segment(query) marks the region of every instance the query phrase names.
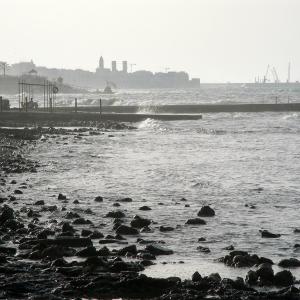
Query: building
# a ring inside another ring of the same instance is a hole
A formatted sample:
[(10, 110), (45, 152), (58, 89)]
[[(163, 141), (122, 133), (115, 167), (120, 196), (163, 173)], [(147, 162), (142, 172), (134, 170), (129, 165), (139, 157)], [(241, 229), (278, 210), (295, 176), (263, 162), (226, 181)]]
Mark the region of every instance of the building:
[(117, 66), (116, 61), (112, 61), (111, 66), (112, 66), (111, 70), (113, 71), (111, 72), (117, 72)]
[(122, 64), (123, 68), (122, 69), (124, 73), (127, 73), (128, 71), (128, 65), (127, 61), (123, 61)]
[(103, 70), (104, 68), (104, 60), (102, 56), (101, 56), (99, 60), (99, 70)]

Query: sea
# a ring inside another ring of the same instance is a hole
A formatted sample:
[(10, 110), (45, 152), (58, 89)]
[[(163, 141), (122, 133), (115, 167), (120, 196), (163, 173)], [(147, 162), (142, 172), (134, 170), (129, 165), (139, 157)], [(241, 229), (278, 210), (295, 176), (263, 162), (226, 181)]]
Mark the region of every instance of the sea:
[[(17, 180), (28, 180), (32, 186), (29, 199), (24, 193), (25, 201), (44, 200), (46, 204), (62, 206), (57, 200), (58, 193), (66, 194), (71, 201), (65, 205), (67, 210), (83, 211), (89, 208), (93, 212), (86, 217), (94, 223), (94, 227), (105, 234), (111, 233), (113, 221), (104, 217), (107, 212), (118, 209), (112, 206), (118, 199), (129, 197), (134, 200), (130, 203), (121, 203), (120, 209), (125, 212), (127, 224), (136, 214), (153, 220), (151, 233), (140, 233), (140, 238), (164, 242), (163, 246), (173, 250), (174, 255), (157, 257), (154, 265), (147, 268), (143, 273), (155, 277), (177, 276), (190, 279), (195, 270), (204, 275), (219, 272), (221, 276), (233, 278), (246, 275), (248, 268), (236, 269), (225, 266), (216, 260), (229, 252), (223, 248), (232, 245), (239, 250), (270, 258), (277, 264), (282, 258), (300, 257), (300, 248), (295, 248), (294, 244), (300, 244), (300, 234), (294, 233), (294, 228), (300, 228), (300, 112), (265, 112), (260, 113), (227, 113), (203, 114), (202, 120), (161, 121), (148, 118), (141, 122), (133, 124), (138, 129), (108, 132), (98, 135), (91, 135), (87, 132), (75, 135), (45, 137), (28, 153), (31, 158), (40, 162), (38, 173), (16, 175)], [(203, 85), (197, 89), (121, 90), (112, 95), (102, 95), (103, 100), (112, 105), (139, 105), (141, 113), (153, 113), (158, 105), (187, 104), (275, 103), (300, 102), (300, 85), (227, 84)], [(99, 96), (92, 93), (79, 95), (57, 95), (57, 106), (73, 105), (75, 96), (80, 105), (97, 105)], [(207, 225), (185, 225), (187, 219), (196, 217), (202, 205), (209, 205), (216, 211), (216, 217), (206, 218)], [(262, 238), (259, 230), (263, 229), (282, 234), (280, 238), (272, 239)], [(58, 211), (47, 217), (60, 220), (66, 211)], [(161, 225), (174, 227), (174, 231), (162, 232), (158, 229)], [(202, 253), (197, 250), (198, 246), (208, 247), (211, 253)], [(105, 202), (99, 203), (94, 201), (95, 196), (102, 196)], [(149, 211), (138, 210), (143, 204), (153, 209)], [(129, 244), (136, 242), (137, 237), (128, 237)], [(293, 274), (300, 279), (300, 270), (293, 270)], [(108, 245), (109, 248), (119, 248), (125, 245)], [(17, 106), (17, 94), (11, 100)], [(80, 200), (78, 205), (73, 205), (73, 200)], [(205, 242), (198, 242), (198, 238), (205, 238)], [(103, 247), (95, 242), (97, 248)]]

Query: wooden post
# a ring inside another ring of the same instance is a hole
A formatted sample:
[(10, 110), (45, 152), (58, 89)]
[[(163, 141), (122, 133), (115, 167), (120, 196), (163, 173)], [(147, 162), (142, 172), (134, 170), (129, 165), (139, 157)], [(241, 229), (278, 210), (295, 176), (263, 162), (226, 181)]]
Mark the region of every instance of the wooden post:
[(75, 113), (77, 113), (77, 98), (75, 98)]
[(99, 102), (100, 108), (100, 122), (102, 119), (102, 102), (101, 97)]

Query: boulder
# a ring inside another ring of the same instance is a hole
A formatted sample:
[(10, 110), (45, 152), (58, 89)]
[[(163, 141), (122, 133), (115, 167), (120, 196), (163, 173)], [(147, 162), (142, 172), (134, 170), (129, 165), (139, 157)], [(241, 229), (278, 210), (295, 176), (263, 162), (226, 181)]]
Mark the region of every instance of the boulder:
[(295, 258), (291, 258), (289, 259), (285, 259), (281, 260), (278, 264), (280, 267), (287, 268), (293, 268), (300, 267), (300, 260), (299, 260)]
[(294, 281), (294, 278), (291, 272), (287, 270), (283, 270), (275, 274), (274, 278), (274, 282), (276, 286), (288, 286), (293, 285)]
[(174, 253), (173, 250), (167, 249), (167, 248), (152, 244), (146, 246), (145, 251), (150, 253), (151, 254), (156, 256), (157, 255), (170, 255)]
[(198, 282), (202, 280), (202, 276), (199, 274), (200, 273), (196, 271), (192, 276), (192, 281), (194, 282)]
[(261, 236), (263, 238), (278, 238), (282, 235), (280, 234), (276, 234), (272, 233), (267, 230), (260, 230)]
[(95, 247), (94, 246), (90, 246), (81, 250), (76, 253), (76, 256), (82, 257), (86, 257), (97, 256), (97, 252)]
[(174, 228), (169, 226), (160, 226), (159, 229), (161, 232), (167, 232), (174, 231)]
[(96, 202), (103, 202), (103, 197), (99, 196), (98, 196), (93, 200)]
[(119, 250), (118, 250), (117, 254), (121, 256), (123, 256), (127, 254), (128, 253), (132, 255), (136, 255), (137, 254), (137, 250), (136, 245), (132, 245), (125, 247)]
[(188, 219), (186, 222), (187, 225), (205, 225), (206, 223), (203, 219), (199, 218), (195, 218), (191, 219)]
[(73, 223), (75, 225), (89, 225), (93, 223), (89, 220), (82, 218), (78, 218), (74, 220)]
[(148, 206), (141, 206), (139, 209), (139, 210), (146, 211), (153, 210)]
[(203, 253), (210, 253), (211, 252), (209, 248), (207, 247), (198, 246), (197, 249), (199, 251)]
[(139, 231), (136, 229), (125, 225), (121, 225), (116, 229), (116, 233), (122, 235), (135, 235), (139, 234)]
[(110, 211), (112, 212), (108, 212), (105, 217), (116, 218), (124, 218), (125, 216), (125, 214), (121, 211)]
[(215, 216), (215, 211), (209, 206), (203, 206), (198, 213), (198, 216), (201, 217), (211, 217)]
[(137, 215), (136, 214), (130, 224), (133, 227), (138, 228), (142, 228), (150, 225), (151, 224), (151, 220), (143, 218)]
[(60, 200), (65, 200), (68, 198), (66, 196), (61, 193), (60, 192), (57, 199)]

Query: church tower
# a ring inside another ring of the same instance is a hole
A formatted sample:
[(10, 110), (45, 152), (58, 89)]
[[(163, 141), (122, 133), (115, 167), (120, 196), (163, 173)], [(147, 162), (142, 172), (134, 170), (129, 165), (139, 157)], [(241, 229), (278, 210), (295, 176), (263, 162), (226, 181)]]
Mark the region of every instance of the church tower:
[(99, 60), (99, 69), (102, 70), (104, 69), (104, 60), (102, 56), (101, 56)]

